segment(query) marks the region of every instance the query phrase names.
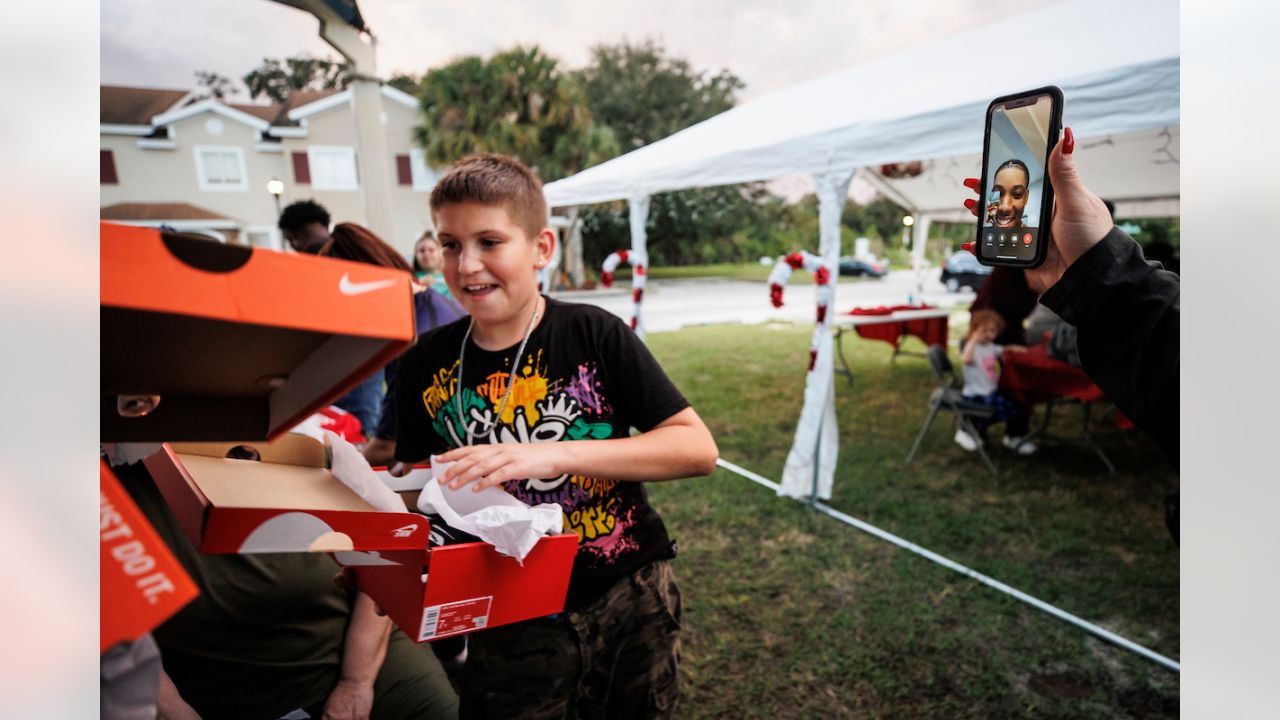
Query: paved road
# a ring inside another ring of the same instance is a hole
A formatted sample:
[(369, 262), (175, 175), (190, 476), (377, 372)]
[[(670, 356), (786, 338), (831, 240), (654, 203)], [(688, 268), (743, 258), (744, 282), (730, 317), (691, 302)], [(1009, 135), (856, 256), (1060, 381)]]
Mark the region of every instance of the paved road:
[[(649, 280), (643, 304), (646, 328), (654, 332), (675, 330), (687, 326), (722, 323), (752, 324), (780, 320), (809, 323), (814, 320), (815, 306), (813, 285), (789, 285), (786, 289), (784, 307), (775, 310), (770, 303), (767, 284), (717, 278), (677, 280)], [(913, 288), (915, 276), (911, 270), (896, 270), (883, 278), (841, 282), (836, 289), (836, 309), (846, 313), (851, 307), (905, 304)], [(630, 286), (620, 285), (608, 290), (558, 292), (551, 295), (567, 301), (590, 303), (603, 308), (626, 320), (632, 315)], [(939, 281), (940, 270), (935, 268), (925, 272), (924, 302), (941, 307), (967, 307), (974, 297), (972, 292), (948, 293)]]

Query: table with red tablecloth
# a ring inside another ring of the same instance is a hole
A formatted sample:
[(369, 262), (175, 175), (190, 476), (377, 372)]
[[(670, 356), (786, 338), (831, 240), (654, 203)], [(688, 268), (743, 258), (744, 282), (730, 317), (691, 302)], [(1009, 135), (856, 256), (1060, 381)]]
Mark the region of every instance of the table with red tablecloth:
[[(1112, 473), (1115, 466), (1093, 440), (1091, 433), (1091, 410), (1094, 403), (1107, 401), (1105, 395), (1089, 378), (1083, 370), (1050, 356), (1045, 345), (1036, 345), (1023, 351), (1007, 350), (1002, 354), (1002, 365), (998, 387), (1016, 401), (1027, 406), (1044, 403), (1046, 407), (1041, 427), (1032, 434), (1045, 436), (1054, 408), (1065, 402), (1075, 402), (1082, 405), (1083, 421), (1080, 435), (1074, 439), (1094, 451)], [(1120, 428), (1132, 426), (1117, 410), (1116, 423)]]
[(852, 382), (852, 375), (842, 349), (842, 336), (845, 330), (853, 330), (862, 338), (885, 341), (894, 347), (892, 361), (898, 354), (916, 354), (904, 352), (901, 348), (903, 338), (914, 335), (927, 345), (946, 345), (947, 341), (949, 310), (927, 305), (897, 305), (861, 308), (856, 308), (834, 318), (835, 346), (842, 365), (834, 371), (843, 374)]

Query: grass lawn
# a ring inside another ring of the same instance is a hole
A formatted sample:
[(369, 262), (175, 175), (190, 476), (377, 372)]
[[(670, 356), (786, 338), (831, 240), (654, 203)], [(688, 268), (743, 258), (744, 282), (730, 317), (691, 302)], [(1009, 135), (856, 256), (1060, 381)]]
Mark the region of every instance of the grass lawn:
[[(1179, 676), (976, 582), (836, 521), (724, 470), (708, 478), (649, 486), (652, 498), (682, 550), (675, 566), (684, 597), (683, 718), (832, 718), (855, 717), (950, 718), (1033, 717), (1068, 718), (1177, 717)], [(849, 337), (844, 344), (856, 382), (836, 378), (841, 451), (831, 505), (1173, 658), (1179, 657), (1178, 552), (1163, 523), (1163, 497), (1177, 488), (1177, 477), (1141, 430), (1120, 431), (1104, 422), (1095, 435), (1120, 470), (1112, 477), (1090, 453), (1066, 444), (1049, 445), (1030, 459), (995, 449), (999, 477), (953, 443), (950, 417), (940, 416), (913, 465), (902, 461), (925, 416), (933, 379), (923, 358), (905, 357), (891, 365), (888, 344)], [(711, 326), (650, 335), (649, 346), (712, 429), (723, 458), (778, 481), (800, 412), (811, 326), (769, 324), (761, 326)], [(1064, 433), (1080, 426), (1077, 411), (1057, 412), (1053, 427)]]

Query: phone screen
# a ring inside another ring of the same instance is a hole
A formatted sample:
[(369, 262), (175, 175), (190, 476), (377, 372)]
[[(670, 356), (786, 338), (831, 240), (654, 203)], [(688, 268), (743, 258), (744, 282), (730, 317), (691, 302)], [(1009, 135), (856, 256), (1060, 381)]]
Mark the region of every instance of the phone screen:
[(1054, 100), (1051, 95), (1038, 95), (1028, 104), (1026, 98), (995, 106), (991, 109), (989, 147), (981, 207), (981, 252), (985, 259), (1007, 261), (1031, 261), (1036, 255), (1041, 235), (1041, 215)]

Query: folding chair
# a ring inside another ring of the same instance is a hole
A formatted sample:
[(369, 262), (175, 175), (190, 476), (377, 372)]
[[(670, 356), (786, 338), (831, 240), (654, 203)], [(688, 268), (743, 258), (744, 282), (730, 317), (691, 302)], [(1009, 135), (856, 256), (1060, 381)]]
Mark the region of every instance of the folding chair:
[[(945, 410), (952, 413), (959, 427), (977, 438), (981, 437), (972, 423), (971, 419), (992, 419), (995, 415), (994, 409), (989, 407), (964, 400), (961, 384), (957, 377), (943, 345), (930, 345), (926, 354), (938, 385), (931, 395), (929, 401), (930, 410), (928, 416), (917, 437), (906, 459), (907, 464), (912, 462), (933, 422), (939, 410)], [(984, 444), (979, 442), (978, 451), (993, 474), (999, 473), (994, 464), (986, 452)]]

